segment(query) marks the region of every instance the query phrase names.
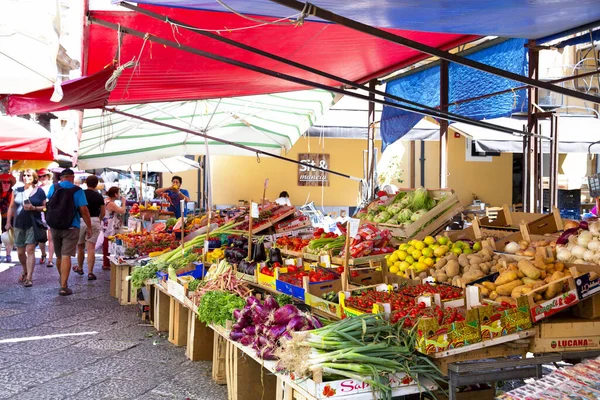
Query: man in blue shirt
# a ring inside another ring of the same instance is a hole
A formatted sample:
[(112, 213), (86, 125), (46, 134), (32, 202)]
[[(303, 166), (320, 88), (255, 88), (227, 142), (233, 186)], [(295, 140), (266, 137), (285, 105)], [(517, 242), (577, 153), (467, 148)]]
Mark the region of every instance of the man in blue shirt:
[[(156, 190), (156, 194), (159, 195), (166, 193), (169, 197), (171, 204), (168, 208), (169, 211), (174, 212), (176, 218), (180, 218), (182, 213), (180, 202), (181, 200), (185, 200), (186, 203), (190, 201), (189, 193), (186, 189), (181, 189), (182, 179), (180, 176), (172, 176), (172, 186), (169, 188), (161, 188)], [(184, 215), (186, 214), (186, 210), (184, 208)]]
[[(68, 280), (71, 268), (71, 258), (76, 255), (77, 244), (79, 240), (80, 222), (81, 217), (85, 221), (87, 229), (86, 236), (89, 239), (92, 235), (92, 225), (85, 195), (82, 189), (78, 188), (74, 185), (74, 172), (68, 168), (61, 172), (60, 176), (61, 180), (59, 184), (62, 189), (72, 189), (75, 209), (75, 214), (69, 229), (51, 229), (55, 253), (57, 257), (56, 265), (60, 276), (61, 287), (58, 295), (65, 296), (72, 294), (72, 290), (68, 286)], [(49, 200), (55, 192), (55, 184), (49, 190), (47, 196)]]

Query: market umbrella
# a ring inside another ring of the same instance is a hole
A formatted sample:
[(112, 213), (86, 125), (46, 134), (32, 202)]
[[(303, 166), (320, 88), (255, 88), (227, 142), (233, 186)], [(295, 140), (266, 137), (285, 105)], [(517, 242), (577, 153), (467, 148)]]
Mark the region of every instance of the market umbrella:
[(113, 169), (124, 171), (139, 171), (158, 172), (169, 173), (180, 172), (189, 170), (200, 169), (200, 165), (196, 161), (180, 156), (174, 157), (147, 162), (121, 166), (111, 167)]
[[(277, 155), (285, 154), (318, 118), (329, 109), (333, 101), (332, 93), (321, 90), (307, 90), (295, 92), (210, 100), (119, 106), (119, 110), (179, 127), (205, 132), (209, 135)], [(169, 129), (129, 117), (95, 110), (85, 110), (82, 135), (77, 166), (82, 169), (91, 169), (148, 162), (183, 155), (204, 155), (208, 152), (212, 155), (240, 155), (256, 157), (257, 153), (211, 140), (205, 145), (204, 138), (174, 129)]]
[(17, 170), (31, 169), (38, 170), (44, 168), (49, 169), (56, 168), (60, 165), (55, 161), (35, 160), (20, 160), (12, 165), (11, 170)]
[(32, 121), (17, 117), (0, 116), (0, 159), (15, 160), (35, 160), (54, 161), (56, 152), (52, 143), (50, 132), (41, 126)]

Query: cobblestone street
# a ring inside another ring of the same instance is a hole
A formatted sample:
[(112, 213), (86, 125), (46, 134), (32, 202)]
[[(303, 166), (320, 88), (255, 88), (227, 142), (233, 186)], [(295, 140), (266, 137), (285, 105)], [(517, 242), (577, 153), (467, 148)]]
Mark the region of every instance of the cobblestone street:
[[(69, 283), (75, 294), (65, 297), (58, 296), (58, 275), (56, 269), (37, 265), (33, 276), (33, 288), (24, 288), (17, 281), (22, 269), (18, 263), (11, 267), (7, 264), (0, 264), (0, 398), (41, 400), (46, 399), (204, 399), (219, 400), (227, 398), (226, 387), (217, 385), (211, 380), (211, 362), (193, 362), (186, 359), (183, 347), (178, 348), (168, 342), (165, 335), (159, 335), (154, 328), (143, 323), (137, 315), (135, 306), (120, 306), (116, 299), (109, 297), (109, 272), (96, 268), (97, 281), (87, 281), (87, 273), (81, 276), (71, 272)], [(17, 259), (15, 251), (12, 260)]]

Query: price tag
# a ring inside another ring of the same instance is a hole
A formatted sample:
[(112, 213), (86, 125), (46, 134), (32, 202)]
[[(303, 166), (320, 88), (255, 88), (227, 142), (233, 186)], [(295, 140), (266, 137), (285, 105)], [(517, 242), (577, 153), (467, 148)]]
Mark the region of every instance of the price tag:
[(264, 189), (266, 190), (268, 186), (269, 180), (270, 179), (266, 178), (264, 184)]
[(207, 255), (209, 251), (209, 244), (208, 240), (205, 240), (204, 245), (204, 254)]
[(349, 218), (349, 232), (350, 238), (354, 238), (358, 233), (360, 222), (360, 220), (358, 219), (353, 218)]
[(251, 214), (252, 218), (259, 218), (259, 213), (258, 204), (253, 202), (252, 201), (251, 208)]
[(329, 255), (322, 255), (324, 256), (320, 256), (320, 263), (325, 265), (326, 268), (330, 268), (331, 266), (331, 261)]

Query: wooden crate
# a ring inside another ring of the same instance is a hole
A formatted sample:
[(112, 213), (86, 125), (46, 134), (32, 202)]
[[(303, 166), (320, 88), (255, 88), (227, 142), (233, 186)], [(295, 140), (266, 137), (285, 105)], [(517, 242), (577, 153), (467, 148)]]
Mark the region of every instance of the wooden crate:
[(555, 352), (585, 350), (593, 350), (600, 349), (600, 319), (590, 320), (561, 316), (561, 318), (554, 318), (537, 325), (537, 332), (532, 341), (529, 351), (535, 353)]
[(214, 331), (204, 323), (198, 320), (197, 315), (191, 308), (188, 312), (188, 319), (187, 328), (188, 326), (186, 353), (187, 358), (193, 361), (211, 361), (213, 356)]
[[(419, 239), (436, 232), (440, 230), (447, 225), (454, 216), (461, 212), (463, 208), (460, 204), (458, 197), (452, 189), (438, 189), (434, 190), (429, 190), (430, 195), (434, 198), (438, 199), (444, 196), (448, 196), (441, 202), (428, 212), (423, 215), (419, 220), (407, 225), (397, 225), (381, 223), (376, 224), (379, 229), (388, 229), (396, 237), (410, 239), (415, 238)], [(402, 191), (410, 191), (403, 188)]]
[(227, 340), (225, 361), (226, 365), (226, 380), (228, 392), (228, 400), (254, 400), (258, 399), (269, 400), (275, 400), (277, 388), (277, 377), (239, 349), (231, 342)]
[(443, 375), (448, 376), (448, 365), (453, 363), (460, 362), (484, 359), (488, 359), (501, 358), (509, 356), (521, 356), (525, 357), (529, 347), (530, 339), (526, 339), (516, 343), (503, 344), (472, 350), (468, 352), (454, 355), (442, 358), (435, 358), (431, 360), (440, 368)]
[(153, 321), (155, 329), (160, 332), (165, 332), (169, 330), (170, 312), (170, 296), (159, 286), (155, 284), (154, 299), (154, 308), (153, 306), (154, 316)]
[(583, 318), (590, 319), (600, 318), (600, 295), (596, 295), (586, 299), (581, 302), (574, 307), (573, 312), (575, 316)]
[(226, 368), (226, 360), (227, 346), (228, 340), (215, 331), (213, 339), (212, 371), (212, 377), (215, 382), (220, 385), (224, 385), (227, 383)]
[(187, 344), (188, 320), (188, 309), (184, 305), (174, 298), (170, 298), (169, 328), (169, 342), (170, 342), (177, 346), (183, 346)]
[(116, 264), (111, 261), (111, 275), (110, 292), (111, 296), (117, 298), (120, 305), (128, 305), (137, 304), (137, 290), (132, 287), (131, 282), (126, 278), (131, 275), (134, 267), (127, 264)]
[(558, 209), (554, 208), (552, 213), (548, 214), (517, 212), (512, 212), (507, 205), (503, 205), (503, 210), (499, 211), (497, 218), (491, 221), (488, 217), (480, 218), (479, 223), (482, 228), (486, 228), (507, 229), (518, 230), (521, 223), (524, 222), (527, 226), (530, 233), (534, 235), (541, 235), (555, 233), (563, 230), (563, 226)]

